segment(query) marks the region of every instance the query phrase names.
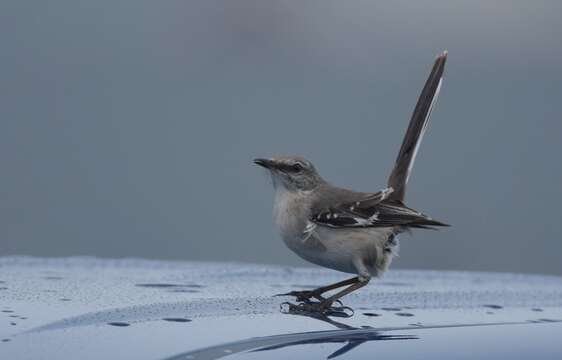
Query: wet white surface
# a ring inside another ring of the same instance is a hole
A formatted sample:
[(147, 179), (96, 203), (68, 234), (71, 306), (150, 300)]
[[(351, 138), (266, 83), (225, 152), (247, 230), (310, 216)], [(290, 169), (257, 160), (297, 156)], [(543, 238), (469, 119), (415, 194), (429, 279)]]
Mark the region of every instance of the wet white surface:
[[(458, 342), (470, 345), (464, 336), (494, 338), (496, 346), (511, 332), (510, 339), (544, 333), (561, 337), (562, 303), (562, 278), (550, 276), (478, 273), (415, 271), (390, 271), (384, 278), (345, 298), (345, 304), (355, 309), (355, 317), (335, 320), (339, 325), (306, 317), (279, 313), (279, 303), (292, 299), (271, 295), (297, 289), (306, 289), (344, 279), (347, 275), (327, 270), (306, 268), (301, 269), (245, 264), (147, 261), (143, 260), (105, 260), (90, 258), (44, 259), (20, 257), (0, 257), (0, 358), (27, 359), (79, 358), (84, 359), (113, 358), (158, 359), (176, 356), (180, 358), (218, 358), (216, 352), (233, 357), (268, 358), (275, 355), (282, 359), (290, 351), (294, 358), (307, 358), (303, 355), (314, 351), (323, 359), (349, 342), (355, 331), (367, 327), (367, 344), (340, 355), (355, 358), (375, 344), (381, 351), (399, 343), (405, 358), (412, 355), (404, 344), (423, 343), (450, 345)], [(316, 343), (289, 345), (266, 351), (251, 351), (264, 347), (310, 340), (312, 336), (320, 336)], [(336, 340), (325, 341), (324, 333), (317, 335), (318, 331), (341, 331), (337, 327), (348, 327)], [(544, 351), (556, 351), (558, 344), (541, 339), (528, 344), (540, 344)], [(373, 335), (375, 330), (393, 341), (385, 342)], [(397, 332), (409, 339), (395, 339), (387, 336)], [(453, 334), (449, 340), (441, 338), (442, 333)], [(472, 327), (448, 327), (463, 325), (487, 325)]]

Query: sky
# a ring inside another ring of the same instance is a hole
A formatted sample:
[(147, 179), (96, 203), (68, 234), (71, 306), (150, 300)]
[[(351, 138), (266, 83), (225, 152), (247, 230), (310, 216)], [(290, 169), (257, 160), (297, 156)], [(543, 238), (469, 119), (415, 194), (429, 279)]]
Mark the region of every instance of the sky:
[(376, 191), (384, 187), (417, 98), (437, 53), (450, 51), (443, 86), (411, 176), (406, 200), (408, 205), (453, 226), (440, 231), (419, 231), (401, 236), (401, 254), (392, 267), (409, 268), (547, 273), (562, 275), (562, 211), (562, 164), (560, 157), (562, 126), (562, 3), (555, 1), (334, 1), (150, 1), (146, 0), (52, 1), (0, 1), (0, 165), (0, 255), (131, 257), (188, 260), (208, 260), (307, 265), (283, 245), (271, 219), (273, 192), (266, 173), (252, 164), (252, 158), (284, 154), (301, 155), (312, 161), (326, 180), (336, 185), (363, 191)]

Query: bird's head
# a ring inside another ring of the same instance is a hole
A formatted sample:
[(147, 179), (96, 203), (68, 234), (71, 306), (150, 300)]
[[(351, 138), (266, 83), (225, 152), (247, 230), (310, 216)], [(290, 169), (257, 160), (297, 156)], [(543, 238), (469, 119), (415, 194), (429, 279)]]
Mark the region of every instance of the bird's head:
[(324, 182), (311, 162), (301, 157), (291, 156), (281, 156), (267, 159), (261, 158), (255, 159), (254, 163), (267, 169), (271, 174), (274, 186), (277, 188), (282, 187), (287, 190), (292, 191), (309, 191), (314, 189), (319, 185)]

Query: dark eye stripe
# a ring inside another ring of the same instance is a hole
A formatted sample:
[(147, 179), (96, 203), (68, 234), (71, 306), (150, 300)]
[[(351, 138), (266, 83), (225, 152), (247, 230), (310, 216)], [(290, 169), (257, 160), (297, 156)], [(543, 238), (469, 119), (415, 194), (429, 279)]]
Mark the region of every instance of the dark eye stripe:
[(292, 166), (293, 171), (297, 172), (302, 170), (303, 168), (303, 166), (299, 163), (297, 163), (293, 165)]
[(303, 170), (303, 165), (299, 163), (288, 165), (290, 164), (281, 164), (277, 167), (281, 170), (285, 172), (295, 173)]

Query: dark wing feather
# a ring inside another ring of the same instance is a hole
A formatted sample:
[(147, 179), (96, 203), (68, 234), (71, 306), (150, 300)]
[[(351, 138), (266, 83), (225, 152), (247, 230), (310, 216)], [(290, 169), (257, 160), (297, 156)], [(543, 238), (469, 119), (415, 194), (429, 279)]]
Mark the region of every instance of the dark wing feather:
[(317, 224), (334, 228), (356, 228), (379, 227), (391, 227), (398, 226), (418, 228), (430, 228), (433, 226), (447, 226), (446, 224), (436, 221), (421, 213), (405, 206), (401, 202), (393, 200), (387, 200), (389, 196), (392, 192), (390, 188), (371, 195), (361, 200), (349, 203), (342, 203), (325, 209), (316, 213), (311, 217), (311, 221)]
[(442, 81), (445, 64), (447, 57), (447, 51), (436, 58), (436, 60), (416, 105), (393, 169), (388, 181), (388, 185), (394, 188), (394, 192), (391, 197), (393, 200), (403, 201), (406, 187), (419, 146), (428, 124), (432, 109), (438, 96)]

